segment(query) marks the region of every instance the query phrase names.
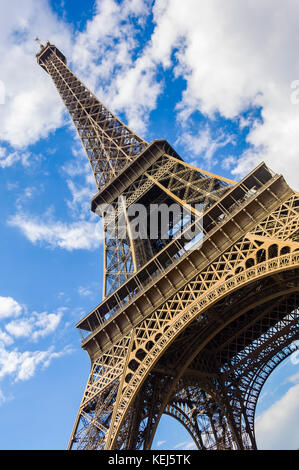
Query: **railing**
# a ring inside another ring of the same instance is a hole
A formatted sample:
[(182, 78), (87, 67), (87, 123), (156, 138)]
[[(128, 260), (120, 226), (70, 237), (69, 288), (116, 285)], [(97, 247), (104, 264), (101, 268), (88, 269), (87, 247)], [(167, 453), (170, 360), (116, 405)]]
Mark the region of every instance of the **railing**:
[[(194, 303), (194, 307), (191, 306), (189, 312), (195, 311), (199, 309), (204, 310), (206, 306), (217, 300), (220, 297), (243, 284), (248, 282), (264, 274), (271, 273), (274, 271), (279, 270), (297, 265), (299, 265), (299, 250), (279, 257), (270, 259), (241, 272), (219, 283), (207, 292), (204, 292)], [(104, 324), (102, 325), (90, 333), (87, 337), (83, 338), (83, 343), (85, 343), (93, 336), (103, 328)], [(119, 313), (117, 310), (108, 320), (113, 320)]]
[[(152, 286), (156, 283), (179, 263), (190, 255), (190, 251), (198, 248), (220, 228), (225, 224), (228, 216), (233, 219), (234, 215), (247, 205), (252, 198), (256, 199), (259, 194), (264, 191), (276, 180), (281, 177), (275, 174), (267, 183), (262, 185), (257, 189), (247, 188), (242, 182), (239, 187), (243, 187), (244, 194), (241, 200), (236, 200), (234, 204), (227, 209), (220, 203), (215, 203), (222, 211), (217, 220), (213, 221), (213, 227), (208, 230), (202, 229), (202, 238), (195, 243), (194, 246), (187, 249), (179, 242), (179, 238), (176, 238), (135, 274), (120, 288), (127, 289), (127, 295), (121, 299), (117, 291), (107, 298), (76, 325), (80, 330), (81, 339), (84, 343), (104, 326), (108, 321), (112, 320), (120, 313), (123, 308), (132, 304), (136, 299), (136, 295), (141, 293)], [(85, 329), (80, 329), (80, 324), (86, 320), (90, 328), (87, 332), (87, 336), (83, 333)], [(176, 246), (176, 252), (171, 255), (167, 252), (170, 248)], [(100, 316), (99, 311), (105, 305), (108, 311)], [(96, 318), (96, 324), (92, 325), (90, 317), (94, 314)], [(197, 220), (188, 227), (186, 231), (193, 227), (199, 221)], [(115, 304), (109, 308), (109, 300), (113, 300)], [(129, 289), (126, 285), (134, 282), (135, 285)], [(163, 257), (163, 265), (158, 259)], [(248, 197), (248, 191), (252, 193)], [(151, 271), (147, 270), (151, 267)]]

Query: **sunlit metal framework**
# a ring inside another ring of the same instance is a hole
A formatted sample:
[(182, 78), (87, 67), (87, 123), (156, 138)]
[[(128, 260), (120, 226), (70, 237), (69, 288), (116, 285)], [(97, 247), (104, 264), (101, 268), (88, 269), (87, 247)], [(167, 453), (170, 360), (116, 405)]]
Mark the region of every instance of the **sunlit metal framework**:
[[(263, 162), (239, 182), (229, 180), (187, 164), (165, 140), (156, 140), (149, 144), (135, 134), (109, 111), (67, 67), (65, 56), (53, 45), (47, 43), (37, 55), (38, 62), (51, 76), (80, 136), (96, 180), (98, 192), (92, 200), (92, 210), (102, 216), (104, 235), (104, 286), (102, 302), (76, 325), (82, 334), (82, 346), (91, 358), (91, 370), (79, 409), (68, 447), (72, 449), (150, 449), (161, 415), (166, 414), (178, 420), (190, 433), (198, 449), (256, 449), (254, 422), (255, 410), (260, 392), (268, 376), (280, 362), (297, 350), (299, 337), (298, 316), (299, 278), (299, 195), (288, 186), (283, 177), (273, 173)], [(136, 203), (144, 205), (150, 217), (163, 204), (169, 207), (176, 202), (188, 215), (178, 227), (177, 220), (170, 221), (167, 231), (160, 229), (157, 237), (134, 237), (129, 209)], [(106, 207), (113, 207), (113, 217), (119, 222), (117, 236), (111, 236), (112, 217)], [(190, 241), (186, 231), (199, 226), (201, 232)]]

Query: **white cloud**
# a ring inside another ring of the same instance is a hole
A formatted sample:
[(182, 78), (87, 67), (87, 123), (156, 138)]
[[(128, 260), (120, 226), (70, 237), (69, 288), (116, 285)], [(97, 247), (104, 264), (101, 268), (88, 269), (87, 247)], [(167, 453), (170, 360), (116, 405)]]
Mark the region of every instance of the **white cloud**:
[(93, 293), (93, 291), (88, 287), (79, 286), (78, 291), (79, 295), (82, 296), (91, 296)]
[[(36, 187), (27, 187), (22, 194), (16, 201), (16, 205), (17, 211), (15, 215), (10, 217), (7, 222), (10, 226), (18, 228), (32, 244), (40, 243), (49, 248), (60, 248), (69, 251), (81, 249), (93, 250), (98, 248), (102, 237), (101, 220), (95, 214), (91, 213), (90, 206), (90, 200), (95, 192), (95, 184), (89, 163), (82, 149), (76, 146), (71, 150), (74, 158), (64, 165), (60, 171), (63, 177), (66, 178), (66, 184), (70, 193), (70, 197), (65, 201), (70, 217), (70, 221), (66, 222), (55, 219), (53, 207), (48, 208), (42, 216), (32, 215), (26, 212), (23, 207), (25, 202), (32, 198), (37, 191)], [(38, 190), (39, 194), (43, 190), (42, 185)]]
[(166, 441), (164, 440), (159, 440), (156, 445), (158, 446), (156, 447), (159, 447), (166, 443)]
[[(275, 170), (284, 174), (290, 184), (296, 187), (299, 164), (298, 151), (299, 105), (291, 104), (291, 84), (299, 75), (297, 52), (299, 44), (296, 20), (299, 13), (299, 4), (291, 0), (287, 0), (283, 5), (277, 0), (265, 0), (255, 9), (248, 2), (242, 5), (236, 0), (230, 0), (224, 4), (221, 0), (206, 2), (188, 0), (188, 8), (181, 0), (156, 1), (153, 7), (154, 32), (135, 59), (137, 26), (127, 20), (134, 17), (127, 1), (120, 5), (113, 1), (98, 2), (98, 8), (94, 17), (78, 37), (74, 48), (73, 61), (76, 68), (88, 81), (92, 76), (92, 89), (101, 78), (98, 94), (117, 112), (124, 112), (132, 129), (143, 133), (150, 111), (156, 107), (158, 97), (163, 91), (163, 83), (156, 78), (159, 67), (169, 68), (174, 67), (174, 76), (185, 78), (186, 88), (177, 107), (179, 120), (185, 125), (190, 125), (189, 118), (194, 111), (200, 111), (209, 120), (214, 120), (218, 115), (238, 123), (241, 131), (245, 126), (249, 131), (247, 139), (249, 147), (239, 159), (230, 160), (231, 174), (241, 177), (263, 159)], [(184, 137), (189, 148), (198, 153), (202, 149), (208, 162), (214, 156), (215, 146), (224, 146), (232, 141), (228, 131), (224, 130), (219, 142), (210, 136), (205, 128), (196, 136), (192, 131)], [(245, 118), (240, 114), (253, 108), (261, 108), (261, 119), (250, 113)], [(102, 59), (100, 65), (97, 59), (100, 55)]]
[(87, 86), (96, 91), (102, 102), (108, 106), (112, 111), (125, 113), (129, 126), (136, 132), (143, 132), (150, 111), (156, 107), (157, 96), (162, 92), (161, 84), (156, 80), (156, 65), (152, 52), (152, 47), (147, 48), (136, 58), (136, 50), (139, 45), (137, 37), (149, 12), (150, 0), (125, 0), (120, 3), (113, 0), (102, 0), (97, 2), (97, 8), (94, 17), (88, 22), (85, 30), (77, 36), (72, 55), (74, 67)]
[[(29, 338), (34, 341), (40, 338), (42, 338), (54, 332), (57, 328), (61, 321), (63, 314), (66, 309), (65, 307), (58, 308), (56, 312), (35, 312), (28, 313), (26, 306), (22, 306), (15, 300), (11, 297), (0, 297), (0, 320), (3, 326), (0, 330), (0, 344), (7, 346), (13, 344), (15, 338)], [(2, 330), (4, 326), (6, 331)]]
[(0, 380), (7, 376), (13, 376), (15, 381), (24, 381), (33, 377), (37, 370), (38, 366), (42, 366), (44, 368), (49, 366), (52, 360), (70, 352), (69, 347), (60, 352), (55, 352), (53, 347), (43, 351), (29, 351), (21, 352), (16, 349), (9, 351), (0, 344)]
[(68, 179), (67, 182), (67, 186), (71, 193), (72, 199), (66, 202), (68, 206), (71, 210), (72, 214), (78, 218), (82, 219), (89, 215), (90, 209), (90, 203), (91, 197), (95, 194), (94, 183), (91, 186), (87, 184), (78, 184), (73, 181)]
[(21, 151), (14, 151), (10, 152), (6, 149), (4, 148), (0, 148), (0, 167), (3, 168), (11, 167), (11, 166), (20, 161), (24, 166), (28, 166), (28, 161), (30, 157), (30, 153), (29, 152)]
[(6, 398), (3, 393), (1, 389), (0, 391), (0, 406), (6, 402)]
[(192, 441), (184, 441), (179, 443), (174, 446), (173, 447), (174, 450), (178, 449), (183, 450), (196, 449), (196, 444)]
[(256, 419), (256, 435), (258, 448), (266, 450), (290, 450), (298, 449), (299, 445), (299, 430), (298, 426), (299, 416), (299, 404), (298, 400), (299, 392), (299, 384), (290, 388), (281, 399), (276, 402)]
[(54, 332), (57, 328), (60, 322), (62, 317), (63, 309), (61, 309), (56, 313), (50, 313), (44, 312), (40, 313), (34, 312), (30, 315), (24, 316), (22, 318), (14, 320), (6, 324), (5, 328), (9, 334), (13, 337), (17, 338), (24, 337), (30, 337), (34, 341), (47, 335)]
[(19, 316), (21, 313), (23, 309), (21, 305), (11, 297), (0, 297), (0, 319)]
[(197, 449), (195, 442), (189, 442), (188, 444), (187, 442), (184, 448), (184, 450)]
[(171, 53), (177, 48), (176, 57), (177, 61), (176, 74), (186, 79), (186, 87), (180, 105), (180, 118), (187, 119), (194, 111), (199, 110), (209, 118), (214, 119), (217, 112), (227, 119), (234, 119), (252, 106), (262, 107), (262, 119), (254, 122), (248, 136), (248, 142), (253, 148), (245, 153), (231, 172), (240, 177), (263, 159), (276, 171), (284, 173), (291, 185), (298, 186), (299, 157), (298, 152), (299, 106), (291, 104), (291, 83), (299, 77), (299, 64), (297, 57), (299, 42), (296, 19), (299, 13), (299, 3), (292, 0), (286, 0), (283, 4), (277, 0), (265, 0), (254, 7), (251, 2), (240, 2), (236, 0), (230, 0), (224, 3), (220, 0), (212, 0), (208, 2), (188, 1), (188, 6), (179, 0), (156, 2), (154, 8), (154, 17), (156, 27), (151, 39), (156, 48), (156, 56), (165, 67), (171, 65)]
[(185, 145), (186, 149), (192, 151), (194, 156), (198, 156), (205, 160), (206, 169), (210, 169), (213, 163), (212, 159), (215, 153), (219, 148), (224, 147), (229, 144), (235, 144), (234, 137), (230, 135), (226, 135), (221, 131), (214, 137), (210, 128), (207, 123), (206, 125), (200, 128), (198, 134), (191, 134), (187, 132), (184, 132), (181, 138), (178, 139), (178, 141)]
[[(24, 0), (20, 2), (16, 0), (11, 0), (1, 9), (0, 28), (0, 64), (1, 74), (0, 78), (5, 88), (5, 104), (0, 105), (0, 140), (5, 141), (7, 145), (20, 149), (36, 142), (40, 137), (45, 137), (63, 123), (63, 105), (49, 77), (36, 63), (35, 54), (38, 50), (38, 46), (34, 41), (35, 36), (42, 34), (42, 40), (50, 38), (65, 50), (70, 51), (70, 32), (67, 25), (59, 20), (52, 11), (47, 1)], [(0, 160), (0, 166), (8, 166), (17, 161), (27, 163), (26, 153), (11, 151), (5, 158)]]
[(289, 377), (287, 381), (291, 383), (296, 384), (299, 382), (299, 372), (296, 372), (298, 373), (292, 375), (292, 376)]
[[(95, 13), (82, 32), (73, 33), (69, 25), (54, 14), (49, 1), (23, 0), (20, 4), (19, 0), (11, 0), (2, 11), (0, 22), (0, 79), (5, 89), (5, 102), (0, 108), (0, 140), (8, 147), (0, 158), (0, 167), (5, 168), (19, 162), (26, 164), (30, 163), (31, 155), (27, 152), (22, 152), (24, 148), (47, 136), (65, 123), (63, 116), (65, 108), (50, 77), (37, 64), (35, 58), (38, 47), (34, 40), (34, 36), (41, 36), (42, 43), (48, 39), (57, 45), (66, 56), (71, 67), (93, 91), (100, 91), (100, 97), (107, 100), (109, 108), (126, 112), (131, 125), (136, 124), (137, 130), (144, 127), (142, 118), (155, 106), (156, 95), (161, 91), (159, 85), (154, 78), (155, 69), (148, 60), (145, 67), (143, 58), (134, 63), (134, 57), (138, 43), (135, 36), (141, 31), (145, 19), (149, 12), (150, 0), (124, 0), (120, 3), (114, 0), (103, 0), (95, 2)], [(100, 88), (95, 90), (100, 82)]]
[[(46, 312), (39, 313), (37, 312), (28, 313), (26, 306), (22, 306), (11, 297), (0, 297), (1, 324), (0, 333), (0, 380), (10, 377), (15, 381), (23, 381), (32, 378), (36, 373), (39, 367), (45, 368), (49, 366), (52, 360), (60, 357), (71, 352), (70, 347), (66, 346), (62, 351), (55, 351), (53, 345), (46, 349), (30, 351), (26, 350), (20, 351), (20, 339), (25, 339), (34, 343), (54, 333), (60, 324), (65, 308), (60, 308), (55, 312), (50, 313)], [(6, 398), (0, 390), (0, 403), (6, 401)], [(12, 346), (15, 342), (19, 342), (12, 348)]]
[[(156, 1), (152, 7), (154, 26), (153, 33), (145, 44), (140, 43), (140, 33), (151, 10), (151, 2), (146, 0), (123, 1), (107, 0), (97, 1), (94, 15), (82, 31), (74, 35), (65, 23), (57, 19), (46, 1), (23, 0), (22, 5), (16, 0), (12, 0), (6, 7), (0, 21), (1, 79), (6, 86), (6, 105), (1, 105), (0, 126), (0, 138), (13, 147), (0, 157), (0, 166), (6, 167), (18, 161), (27, 164), (30, 156), (19, 151), (63, 124), (63, 105), (49, 77), (34, 61), (35, 45), (31, 35), (43, 34), (42, 40), (49, 38), (66, 54), (74, 71), (117, 113), (124, 112), (132, 130), (144, 132), (149, 113), (156, 108), (158, 96), (163, 92), (164, 83), (157, 76), (159, 67), (173, 68), (174, 76), (185, 78), (186, 87), (178, 107), (178, 114), (185, 123), (193, 112), (198, 110), (211, 120), (218, 114), (239, 123), (240, 129), (249, 128), (248, 140), (249, 147), (238, 161), (230, 161), (232, 174), (240, 177), (260, 161), (265, 160), (274, 170), (285, 174), (290, 184), (296, 187), (299, 167), (298, 149), (299, 105), (291, 104), (291, 83), (299, 77), (299, 64), (297, 58), (299, 42), (296, 19), (299, 13), (299, 4), (291, 0), (286, 0), (283, 4), (277, 0), (264, 0), (254, 9), (249, 1), (241, 4), (238, 0), (201, 2), (188, 0), (188, 7), (179, 0)], [(261, 107), (261, 119), (254, 119), (253, 115), (245, 118), (240, 114), (254, 107)], [(213, 139), (207, 152), (213, 157)], [(193, 148), (196, 143), (194, 131), (190, 143)], [(204, 140), (205, 134), (198, 134)]]
[(32, 317), (34, 328), (35, 330), (32, 335), (33, 340), (37, 340), (38, 338), (43, 337), (55, 331), (60, 323), (62, 317), (63, 309), (62, 309), (56, 313), (51, 313), (43, 312), (39, 314), (34, 314)]
[(101, 230), (98, 221), (96, 222), (85, 220), (74, 222), (69, 224), (58, 221), (45, 221), (35, 216), (18, 213), (10, 218), (8, 222), (10, 226), (19, 228), (28, 240), (35, 244), (39, 242), (44, 243), (50, 248), (54, 248), (58, 247), (70, 251), (78, 249), (85, 249), (89, 250), (98, 249), (101, 237)]
[(1, 329), (0, 330), (0, 345), (1, 343), (7, 346), (13, 344), (14, 341), (11, 336), (9, 336), (6, 332)]
[(8, 332), (12, 336), (17, 337), (15, 338), (24, 337), (28, 337), (30, 334), (32, 330), (33, 326), (31, 325), (29, 320), (25, 319), (22, 319), (18, 320), (12, 321), (5, 325), (5, 327)]

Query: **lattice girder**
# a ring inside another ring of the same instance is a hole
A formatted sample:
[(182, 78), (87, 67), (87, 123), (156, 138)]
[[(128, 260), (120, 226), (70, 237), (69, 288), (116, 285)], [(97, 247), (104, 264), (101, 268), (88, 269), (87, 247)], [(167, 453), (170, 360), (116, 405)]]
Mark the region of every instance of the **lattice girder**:
[[(147, 334), (146, 343), (150, 341), (156, 341), (154, 355), (151, 349), (151, 355), (147, 354), (146, 358), (144, 358), (142, 362), (137, 363), (136, 357), (131, 356), (133, 362), (134, 360), (134, 371), (131, 369), (127, 369), (127, 373), (125, 370), (125, 375), (130, 375), (130, 382), (125, 391), (122, 392), (122, 399), (125, 406), (129, 404), (131, 397), (130, 393), (132, 390), (133, 394), (137, 388), (138, 382), (141, 382), (142, 376), (146, 371), (146, 365), (148, 368), (150, 364), (154, 364), (157, 359), (155, 356), (157, 353), (156, 352), (158, 348), (157, 341), (161, 349), (159, 350), (160, 356), (164, 348), (166, 348), (166, 344), (170, 345), (168, 340), (177, 334), (181, 326), (182, 329), (182, 323), (187, 323), (186, 320), (188, 321), (188, 312), (186, 312), (184, 316), (182, 312), (181, 322), (175, 322), (173, 326), (171, 332), (171, 327), (169, 326), (166, 332), (161, 333), (161, 330), (156, 330), (154, 335)], [(141, 343), (138, 344), (138, 350), (140, 350), (142, 344), (144, 344), (144, 334), (141, 339)], [(161, 337), (157, 340), (157, 335), (161, 335)], [(137, 367), (136, 363), (141, 365)], [(299, 258), (297, 255), (297, 259), (296, 264)], [(262, 275), (258, 275), (259, 279)], [(121, 407), (119, 406), (118, 411)]]
[[(154, 311), (149, 317), (136, 328), (135, 333), (134, 348), (128, 360), (128, 366), (123, 374), (124, 378), (130, 374), (130, 381), (122, 390), (120, 399), (124, 404), (122, 409), (119, 405), (115, 415), (115, 422), (119, 425), (117, 413), (121, 412), (124, 417), (126, 410), (130, 408), (130, 404), (138, 389), (138, 385), (157, 361), (170, 346), (172, 338), (179, 336), (179, 331), (183, 331), (192, 320), (190, 318), (205, 318), (202, 313), (198, 316), (202, 309), (210, 306), (221, 297), (228, 297), (229, 292), (255, 280), (264, 278), (276, 272), (280, 272), (298, 266), (299, 254), (299, 243), (292, 240), (292, 235), (295, 231), (296, 225), (292, 223), (294, 227), (294, 232), (289, 232), (290, 220), (299, 219), (296, 210), (288, 220), (288, 226), (284, 230), (289, 233), (289, 238), (282, 236), (278, 239), (273, 231), (273, 217), (267, 217), (268, 223), (271, 229), (271, 238), (260, 234), (260, 224), (253, 230), (242, 238), (217, 260), (197, 276), (159, 309)], [(294, 201), (299, 199), (293, 197), (283, 204), (294, 207)], [(207, 297), (208, 302), (199, 301), (203, 294)], [(281, 225), (277, 226), (280, 236), (283, 232)], [(106, 441), (106, 448), (111, 448), (111, 441)], [(117, 435), (119, 427), (115, 426), (115, 435)], [(199, 304), (199, 311), (193, 306)], [(278, 250), (272, 250), (275, 244)], [(128, 390), (132, 390), (133, 394), (131, 396)], [(263, 231), (267, 224), (263, 223)], [(249, 266), (245, 262), (249, 262)]]
[[(198, 435), (194, 431), (194, 416), (198, 416), (197, 428), (203, 436), (200, 448), (207, 448), (203, 443), (205, 434), (213, 435), (211, 423), (207, 426), (212, 415), (215, 423), (219, 423), (219, 416), (225, 416), (226, 403), (220, 400), (220, 390), (226, 387), (222, 397), (229, 398), (229, 406), (233, 411), (232, 417), (238, 431), (237, 435), (242, 435), (243, 439), (239, 443), (238, 448), (255, 448), (254, 423), (254, 415), (258, 393), (253, 394), (253, 387), (266, 365), (275, 362), (275, 354), (280, 357), (282, 351), (286, 349), (293, 352), (299, 347), (294, 342), (298, 337), (299, 330), (298, 321), (298, 309), (289, 315), (297, 301), (292, 293), (288, 298), (285, 294), (278, 302), (271, 305), (273, 312), (269, 317), (270, 309), (262, 314), (263, 298), (260, 294), (261, 312), (255, 319), (250, 319), (250, 315), (245, 319), (241, 312), (238, 320), (240, 325), (233, 327), (229, 325), (220, 334), (228, 330), (227, 337), (238, 344), (237, 353), (232, 364), (227, 363), (223, 371), (224, 362), (218, 362), (224, 360), (215, 347), (219, 343), (218, 350), (223, 349), (219, 335), (210, 344), (210, 359), (207, 364), (203, 357), (207, 354), (205, 349), (190, 364), (190, 360), (180, 360), (181, 344), (193, 345), (195, 352), (199, 345), (195, 342), (197, 325), (193, 322), (191, 326), (184, 331), (180, 342), (175, 341), (168, 349), (155, 368), (159, 373), (168, 372), (173, 376), (177, 373), (178, 377), (173, 380), (173, 385), (168, 395), (170, 397), (164, 411), (167, 415), (174, 404), (180, 410), (172, 413), (176, 417), (179, 413), (183, 418), (182, 424), (193, 434), (194, 442), (198, 445)], [(225, 440), (220, 428), (214, 436), (214, 440), (209, 444), (208, 448), (233, 448), (237, 439), (231, 439), (231, 424), (227, 423), (226, 427), (227, 431)], [(204, 389), (210, 398), (206, 402), (197, 400), (202, 394)], [(182, 416), (186, 406), (193, 409), (193, 416)], [(255, 340), (258, 331), (267, 331), (259, 342)], [(254, 322), (256, 326), (257, 331), (253, 332), (251, 328)], [(240, 344), (245, 345), (244, 354), (240, 349)], [(243, 337), (245, 330), (248, 337), (246, 342)], [(189, 395), (190, 385), (192, 383), (193, 393)], [(183, 363), (185, 370), (184, 375), (181, 377)], [(170, 395), (175, 386), (175, 396)], [(260, 389), (265, 381), (259, 381)], [(233, 310), (238, 313), (238, 304)], [(299, 288), (299, 282), (297, 282), (297, 292)], [(263, 329), (259, 327), (264, 322)], [(252, 347), (248, 349), (249, 341)], [(281, 303), (285, 304), (282, 310)], [(276, 309), (280, 304), (280, 310)], [(268, 329), (264, 328), (268, 323)], [(219, 380), (220, 384), (215, 388)], [(222, 439), (218, 438), (221, 433)], [(156, 425), (161, 417), (159, 416)]]
[[(271, 371), (292, 349), (292, 340), (298, 338), (298, 307), (297, 303), (299, 262), (299, 196), (287, 186), (281, 175), (275, 175), (262, 163), (238, 183), (196, 168), (183, 161), (166, 141), (155, 141), (149, 144), (133, 132), (107, 109), (70, 70), (62, 53), (48, 42), (37, 55), (38, 64), (51, 76), (76, 128), (89, 160), (99, 192), (92, 200), (92, 210), (103, 217), (104, 245), (104, 279), (102, 303), (76, 325), (88, 334), (81, 344), (89, 353), (92, 362), (90, 374), (68, 448), (91, 449), (109, 449), (150, 448), (160, 418), (164, 411), (179, 420), (192, 435), (198, 448), (255, 448), (254, 417), (256, 402), (264, 381)], [(159, 210), (157, 204), (178, 204), (180, 211), (188, 210), (181, 227), (175, 218), (158, 231), (155, 239), (146, 230), (146, 237), (134, 238), (134, 216), (127, 214), (136, 202), (146, 207), (148, 219)], [(198, 243), (187, 243), (187, 229), (199, 225), (200, 230)], [(118, 235), (113, 237), (112, 222), (120, 222)], [(106, 214), (103, 208), (110, 204), (115, 209), (113, 214)], [(116, 206), (120, 196), (123, 202)]]
[[(158, 159), (123, 191), (121, 198), (111, 201), (106, 212), (102, 212), (105, 245), (104, 250), (105, 267), (104, 272), (104, 291), (107, 296), (112, 292), (155, 255), (159, 251), (163, 249), (173, 238), (180, 237), (182, 231), (186, 229), (196, 216), (199, 223), (205, 211), (225, 194), (234, 182), (218, 176), (210, 174), (194, 167), (161, 150)], [(190, 221), (177, 229), (177, 233), (173, 232), (170, 237), (168, 233), (154, 239), (150, 232), (152, 228), (150, 222), (163, 205), (169, 206), (178, 204), (185, 212), (185, 217), (189, 215)], [(130, 227), (134, 221), (134, 216), (129, 220), (126, 214), (134, 204), (141, 204), (147, 214), (146, 222), (148, 234), (146, 238), (136, 238)], [(155, 191), (154, 202), (150, 194)], [(98, 213), (99, 209), (95, 206), (94, 211)], [(125, 232), (126, 240), (122, 239)], [(119, 230), (115, 234), (115, 227)]]
[(77, 130), (90, 162), (98, 188), (105, 186), (119, 171), (144, 150), (147, 145), (145, 141), (134, 133), (110, 112), (84, 84), (70, 71), (62, 54), (52, 45), (47, 43), (46, 47), (37, 55), (38, 62), (50, 75), (68, 111)]

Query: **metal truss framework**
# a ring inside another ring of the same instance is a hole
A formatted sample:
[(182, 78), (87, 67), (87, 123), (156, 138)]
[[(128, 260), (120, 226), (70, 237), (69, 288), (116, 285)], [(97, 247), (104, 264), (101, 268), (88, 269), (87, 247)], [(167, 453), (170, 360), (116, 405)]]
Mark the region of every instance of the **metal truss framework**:
[[(76, 325), (83, 334), (82, 346), (91, 356), (91, 370), (69, 444), (71, 449), (150, 449), (161, 415), (166, 414), (175, 418), (188, 430), (198, 449), (256, 449), (254, 418), (258, 397), (267, 378), (277, 365), (296, 350), (299, 337), (298, 316), (299, 276), (299, 195), (288, 186), (281, 175), (274, 175), (263, 162), (240, 182), (235, 182), (196, 168), (183, 161), (166, 141), (158, 140), (149, 144), (132, 132), (101, 104), (67, 67), (65, 56), (53, 45), (47, 43), (37, 56), (38, 63), (50, 74), (78, 131), (95, 176), (98, 192), (92, 201), (92, 210), (102, 216), (105, 236), (104, 251), (104, 299), (98, 306)], [(152, 215), (152, 201), (170, 207), (174, 202), (187, 211), (188, 216), (176, 231), (174, 222), (167, 233), (160, 231), (157, 238), (133, 238), (131, 217), (122, 215), (135, 203), (142, 204)], [(104, 209), (109, 206), (114, 208), (113, 215), (125, 237), (112, 236), (111, 228), (112, 216)], [(200, 227), (200, 236), (191, 240), (186, 235), (193, 227)]]

